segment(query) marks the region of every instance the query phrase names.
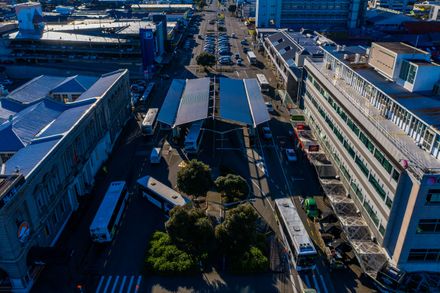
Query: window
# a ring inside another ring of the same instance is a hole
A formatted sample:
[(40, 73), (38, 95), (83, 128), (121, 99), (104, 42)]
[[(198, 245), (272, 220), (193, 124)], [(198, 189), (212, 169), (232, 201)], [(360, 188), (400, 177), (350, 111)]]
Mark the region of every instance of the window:
[(406, 81), (412, 84), (414, 83), (415, 76), (417, 71), (417, 67), (414, 65), (409, 63), (408, 61), (404, 60), (402, 63), (401, 69), (400, 72), (399, 77), (405, 81)]
[(421, 261), (428, 262), (440, 262), (440, 249), (411, 249), (409, 253), (408, 260), (408, 262), (423, 262)]
[(427, 196), (426, 203), (428, 205), (440, 205), (440, 189), (430, 189)]
[(387, 207), (391, 209), (393, 201), (388, 197), (387, 196), (386, 203)]
[(383, 237), (385, 233), (385, 229), (382, 224), (380, 224), (379, 229), (380, 234), (381, 234)]
[(440, 219), (420, 219), (418, 224), (416, 233), (418, 234), (429, 233), (440, 233)]
[(369, 181), (377, 192), (382, 199), (383, 200), (385, 199), (386, 193), (383, 188), (376, 179), (375, 177), (370, 174)]
[(400, 175), (398, 172), (399, 171), (394, 170), (392, 175), (393, 181), (394, 179), (397, 183)]
[(367, 201), (365, 201), (363, 205), (364, 207), (364, 208), (376, 226), (379, 224), (379, 220), (377, 216), (374, 212), (373, 208), (371, 207)]
[(367, 167), (361, 160), (359, 157), (356, 157), (355, 161), (356, 163), (364, 174), (364, 175), (368, 177), (369, 173), (369, 171)]

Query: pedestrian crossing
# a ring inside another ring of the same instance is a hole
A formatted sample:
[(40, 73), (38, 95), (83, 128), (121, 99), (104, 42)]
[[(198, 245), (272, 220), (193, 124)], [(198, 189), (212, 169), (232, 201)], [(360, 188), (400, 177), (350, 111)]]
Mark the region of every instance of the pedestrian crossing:
[(128, 276), (126, 275), (122, 276), (116, 275), (118, 276), (110, 275), (104, 275), (100, 277), (100, 279), (97, 288), (95, 292), (98, 293), (133, 293), (138, 292), (142, 280), (142, 276), (138, 275), (134, 275)]

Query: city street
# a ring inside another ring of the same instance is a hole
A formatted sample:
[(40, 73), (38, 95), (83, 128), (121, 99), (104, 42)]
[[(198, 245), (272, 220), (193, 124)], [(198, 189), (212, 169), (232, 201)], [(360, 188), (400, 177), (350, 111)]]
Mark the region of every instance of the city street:
[[(191, 50), (178, 49), (173, 62), (162, 70), (161, 75), (170, 75), (170, 79), (162, 78), (156, 79), (156, 86), (148, 105), (137, 107), (134, 117), (125, 128), (106, 167), (108, 171), (99, 175), (93, 193), (83, 198), (78, 211), (70, 221), (57, 245), (71, 252), (68, 265), (47, 265), (33, 288), (33, 292), (72, 292), (75, 288), (82, 292), (290, 292), (302, 292), (304, 288), (314, 288), (319, 292), (342, 292), (341, 288), (357, 291), (359, 284), (349, 278), (340, 280), (338, 275), (330, 275), (321, 255), (318, 261), (317, 269), (312, 272), (299, 274), (294, 270), (277, 273), (267, 273), (258, 275), (236, 276), (214, 271), (195, 276), (179, 277), (159, 277), (146, 274), (144, 261), (149, 238), (154, 231), (164, 229), (165, 218), (161, 211), (139, 195), (135, 188), (135, 181), (142, 176), (151, 175), (170, 187), (176, 187), (176, 176), (180, 162), (185, 159), (179, 149), (170, 148), (166, 138), (169, 133), (158, 130), (153, 138), (141, 136), (138, 124), (147, 108), (156, 107), (160, 108), (173, 78), (195, 78), (207, 75), (196, 63), (195, 59), (202, 50), (204, 42), (195, 35)], [(292, 129), (287, 112), (280, 102), (270, 96), (265, 96), (266, 101), (272, 103), (275, 110), (268, 125), (274, 136), (269, 140), (261, 139), (257, 131), (256, 139), (252, 142), (245, 128), (221, 122), (207, 123), (218, 131), (229, 131), (224, 137), (206, 130), (197, 158), (209, 164), (217, 176), (221, 167), (228, 167), (247, 179), (256, 200), (252, 204), (278, 238), (282, 239), (273, 207), (273, 200), (282, 197), (292, 197), (314, 242), (319, 242), (316, 225), (308, 219), (300, 205), (299, 197), (312, 196), (321, 196), (321, 190), (313, 169), (300, 153), (298, 162), (290, 163), (285, 156), (285, 149), (294, 147), (289, 133)], [(89, 235), (89, 226), (110, 182), (117, 180), (125, 180), (129, 186), (130, 198), (114, 239), (109, 245), (101, 245), (92, 242)], [(277, 84), (276, 78), (266, 63), (265, 57), (256, 53), (259, 61), (259, 67), (250, 65), (239, 41), (246, 38), (254, 51), (246, 26), (238, 19), (225, 12), (225, 27), (229, 36), (235, 32), (236, 38), (230, 38), (232, 54), (238, 52), (244, 61), (244, 65), (215, 66), (218, 75), (234, 78), (253, 78), (258, 73), (264, 73), (272, 87)], [(216, 26), (208, 23), (217, 17), (218, 7), (216, 0), (201, 13), (203, 19), (198, 32), (203, 36), (210, 32), (216, 33)], [(167, 150), (160, 165), (152, 166), (148, 159), (152, 148), (157, 146)], [(257, 166), (257, 162), (264, 162), (266, 173)], [(215, 71), (208, 74), (213, 77)]]

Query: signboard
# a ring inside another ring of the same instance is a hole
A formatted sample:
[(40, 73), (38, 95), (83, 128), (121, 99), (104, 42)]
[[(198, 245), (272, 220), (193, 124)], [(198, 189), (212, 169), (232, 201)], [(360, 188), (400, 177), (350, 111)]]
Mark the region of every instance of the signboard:
[(311, 152), (318, 152), (320, 148), (319, 149), (319, 145), (309, 145), (308, 147), (308, 151)]
[(28, 222), (24, 221), (20, 224), (20, 225), (17, 232), (17, 236), (20, 242), (24, 243), (28, 241), (30, 234), (30, 227)]
[(140, 39), (141, 49), (142, 63), (143, 67), (142, 69), (144, 73), (147, 72), (147, 73), (152, 75), (154, 66), (155, 52), (155, 44), (154, 33), (152, 29), (148, 29), (142, 28), (140, 30)]

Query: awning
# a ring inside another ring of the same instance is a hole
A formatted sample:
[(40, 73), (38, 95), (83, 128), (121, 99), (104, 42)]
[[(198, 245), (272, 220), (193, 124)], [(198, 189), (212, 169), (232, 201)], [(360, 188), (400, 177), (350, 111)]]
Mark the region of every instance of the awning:
[(177, 115), (174, 123), (174, 127), (180, 125), (189, 123), (200, 120), (206, 119), (208, 116), (209, 99), (210, 85), (210, 78), (202, 78), (198, 79), (194, 79), (188, 80), (187, 79), (185, 89), (183, 93), (177, 113)]
[(250, 111), (247, 97), (243, 82), (242, 80), (225, 78), (220, 78), (220, 118), (231, 121), (242, 123), (248, 125), (253, 125), (252, 117)]
[(174, 79), (171, 84), (162, 106), (159, 113), (157, 120), (162, 123), (166, 124), (170, 126), (173, 126), (175, 119), (179, 106), (181, 97), (185, 87), (185, 80), (178, 79)]
[(253, 122), (253, 126), (255, 127), (260, 124), (266, 122), (270, 120), (270, 116), (269, 114), (259, 87), (257, 79), (244, 79), (243, 81), (245, 88), (248, 101), (249, 105), (249, 109), (252, 117)]

